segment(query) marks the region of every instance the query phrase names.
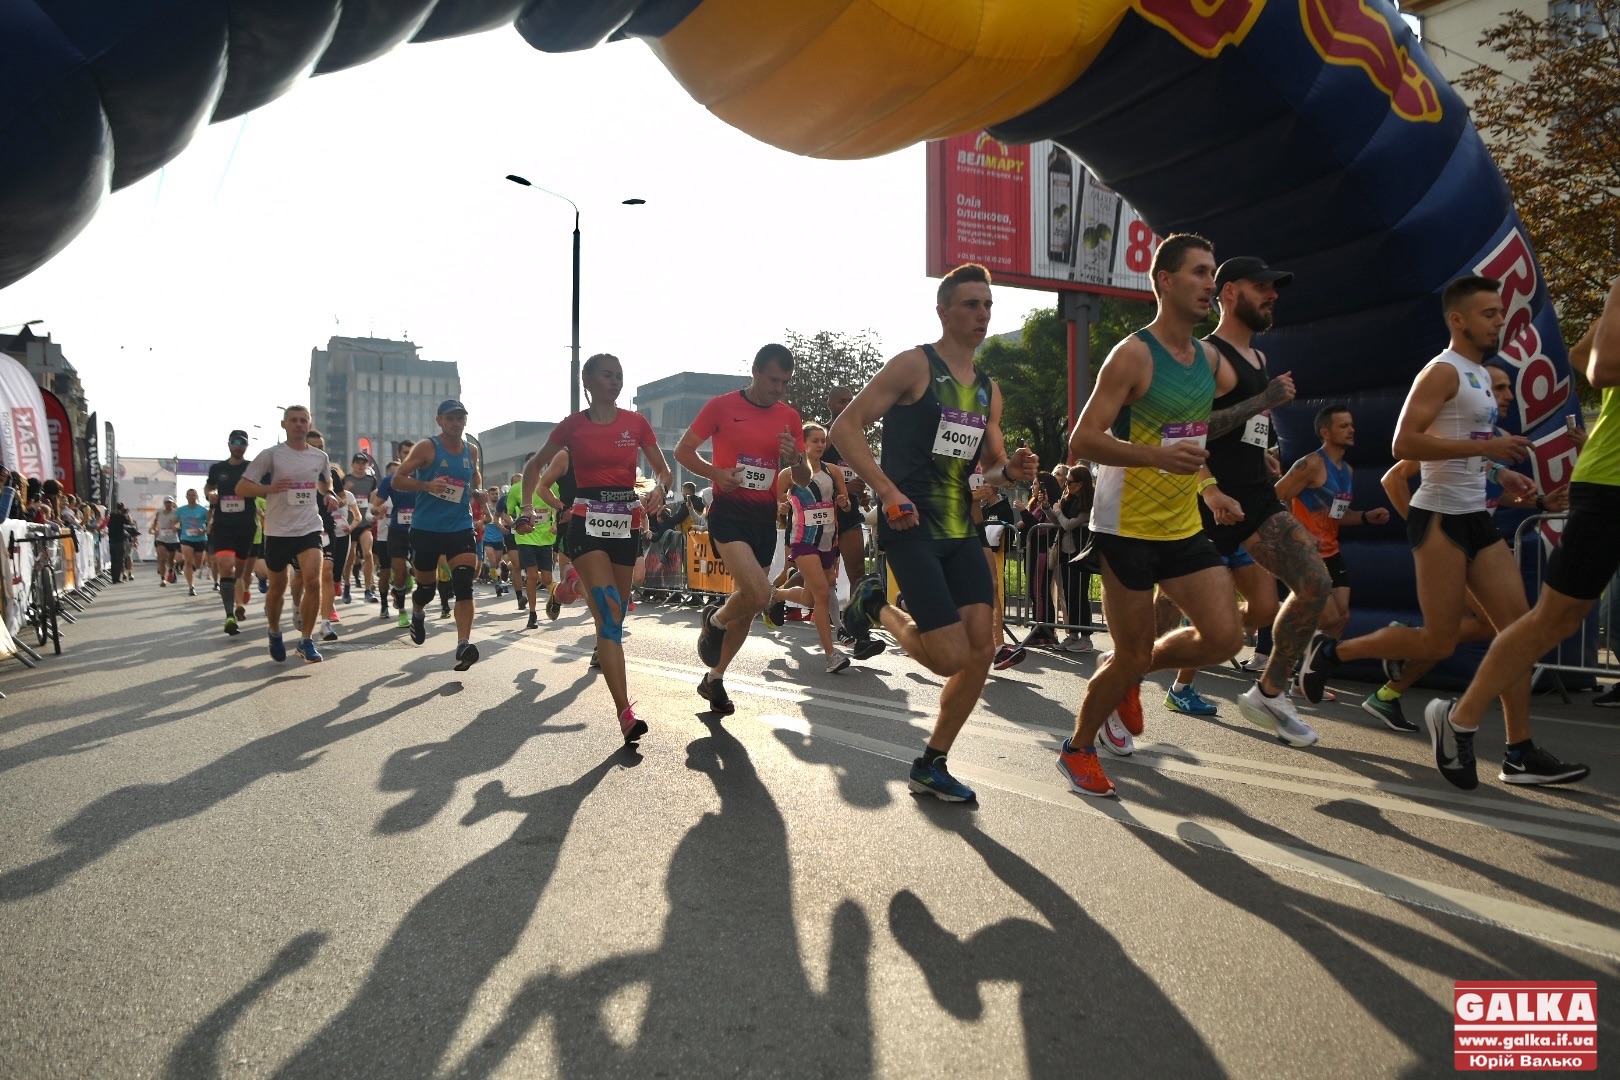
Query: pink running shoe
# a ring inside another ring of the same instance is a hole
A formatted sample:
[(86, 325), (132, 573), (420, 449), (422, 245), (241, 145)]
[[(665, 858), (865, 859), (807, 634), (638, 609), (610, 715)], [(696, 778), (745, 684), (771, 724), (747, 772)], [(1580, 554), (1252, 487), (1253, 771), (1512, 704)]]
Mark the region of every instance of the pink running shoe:
[(634, 702), (620, 713), (619, 720), (625, 743), (629, 744), (637, 742), (648, 730), (648, 725), (634, 714)]

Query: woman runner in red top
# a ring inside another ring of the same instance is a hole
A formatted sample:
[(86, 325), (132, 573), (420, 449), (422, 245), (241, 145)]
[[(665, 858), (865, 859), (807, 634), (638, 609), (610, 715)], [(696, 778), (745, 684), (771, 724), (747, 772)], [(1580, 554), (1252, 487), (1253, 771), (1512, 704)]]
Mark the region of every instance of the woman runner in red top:
[[(542, 472), (560, 450), (568, 450), (578, 485), (569, 521), (571, 554), (597, 629), (599, 662), (611, 692), (625, 742), (636, 742), (648, 727), (635, 714), (628, 695), (622, 636), (637, 551), (636, 537), (646, 516), (660, 508), (672, 476), (647, 418), (616, 406), (625, 381), (620, 360), (606, 353), (590, 356), (580, 372), (589, 407), (564, 419), (550, 434), (547, 441), (523, 468), (519, 506), (530, 507)], [(643, 454), (658, 483), (645, 497), (635, 494), (637, 460)], [(514, 530), (527, 534), (533, 526), (527, 513), (516, 521)], [(563, 509), (548, 488), (540, 496), (557, 509)]]

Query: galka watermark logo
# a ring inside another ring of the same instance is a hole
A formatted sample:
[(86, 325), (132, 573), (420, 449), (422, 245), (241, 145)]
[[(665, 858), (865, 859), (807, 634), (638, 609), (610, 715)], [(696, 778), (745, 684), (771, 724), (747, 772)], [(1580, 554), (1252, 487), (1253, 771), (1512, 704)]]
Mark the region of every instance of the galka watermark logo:
[(1597, 994), (1595, 981), (1494, 981), (1486, 982), (1457, 982), (1454, 986), (1454, 1065), (1460, 1071), (1595, 1071), (1597, 1067), (1596, 1024)]
[(975, 139), (972, 148), (962, 148), (957, 151), (957, 165), (983, 169), (989, 172), (1022, 176), (1027, 162), (1015, 156), (1007, 144), (981, 131)]

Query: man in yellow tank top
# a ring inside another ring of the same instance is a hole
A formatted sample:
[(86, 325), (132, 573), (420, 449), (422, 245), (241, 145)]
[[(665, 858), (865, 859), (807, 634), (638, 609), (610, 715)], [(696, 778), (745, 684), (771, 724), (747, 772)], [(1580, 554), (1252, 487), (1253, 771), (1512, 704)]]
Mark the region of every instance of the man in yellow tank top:
[[(1219, 553), (1204, 532), (1196, 501), (1198, 473), (1208, 458), (1205, 444), (1215, 389), (1215, 353), (1194, 340), (1193, 329), (1211, 310), (1217, 268), (1212, 245), (1202, 237), (1182, 233), (1165, 239), (1155, 254), (1150, 274), (1159, 309), (1150, 326), (1123, 340), (1109, 355), (1070, 438), (1070, 452), (1098, 465), (1092, 520), (1092, 546), (1102, 566), (1105, 618), (1116, 647), (1104, 655), (1083, 696), (1072, 736), (1062, 745), (1057, 766), (1075, 791), (1094, 796), (1113, 796), (1114, 787), (1102, 770), (1093, 743), (1102, 732), (1106, 748), (1119, 755), (1129, 754), (1142, 723), (1138, 683), (1148, 672), (1223, 663), (1241, 649), (1242, 632), (1234, 588)], [(1193, 624), (1154, 639), (1154, 585), (1169, 595)]]
[[(1533, 609), (1500, 631), (1461, 700), (1431, 702), (1425, 714), (1436, 749), (1437, 765), (1449, 781), (1466, 789), (1477, 785), (1472, 739), (1491, 701), (1527, 679), (1537, 660), (1580, 628), (1620, 563), (1620, 449), (1620, 277), (1612, 284), (1595, 330), (1584, 372), (1592, 386), (1602, 391), (1601, 410), (1569, 483), (1569, 513), (1559, 545), (1549, 559), (1544, 586)], [(1530, 740), (1527, 727), (1518, 741), (1511, 730), (1499, 780), (1524, 785), (1573, 782), (1590, 774), (1587, 766), (1562, 763)]]

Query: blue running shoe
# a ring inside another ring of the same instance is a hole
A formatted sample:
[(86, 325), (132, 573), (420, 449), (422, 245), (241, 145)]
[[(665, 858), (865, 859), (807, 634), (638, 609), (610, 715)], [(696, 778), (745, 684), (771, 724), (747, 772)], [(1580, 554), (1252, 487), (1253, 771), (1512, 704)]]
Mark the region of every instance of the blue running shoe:
[(301, 642), (297, 650), (302, 659), (307, 662), (318, 663), (324, 659), (317, 649), (314, 641), (310, 638), (305, 638)]
[(350, 584), (345, 582), (341, 598), (343, 604), (352, 604), (352, 593)]
[(425, 619), (423, 610), (413, 610), (410, 616), (409, 623), (410, 636), (413, 643), (420, 645), (425, 642)]
[(264, 578), (258, 578), (257, 581), (258, 592), (262, 595), (268, 593), (268, 581)]
[(952, 776), (947, 770), (945, 757), (939, 757), (930, 765), (924, 763), (922, 758), (915, 759), (910, 771), (909, 788), (914, 792), (931, 794), (942, 801), (953, 802), (976, 801), (976, 793)]
[(845, 630), (858, 641), (869, 637), (874, 624), (878, 621), (878, 613), (885, 602), (883, 580), (874, 574), (865, 576), (854, 584), (849, 602), (842, 613), (842, 624)]
[(278, 634), (271, 634), (269, 637), (269, 650), (271, 658), (277, 662), (283, 662), (286, 658), (286, 651), (282, 636)]
[(1190, 715), (1207, 716), (1216, 715), (1218, 710), (1216, 705), (1209, 702), (1201, 697), (1194, 686), (1188, 686), (1184, 691), (1178, 692), (1172, 687), (1167, 693), (1164, 705), (1173, 711)]

